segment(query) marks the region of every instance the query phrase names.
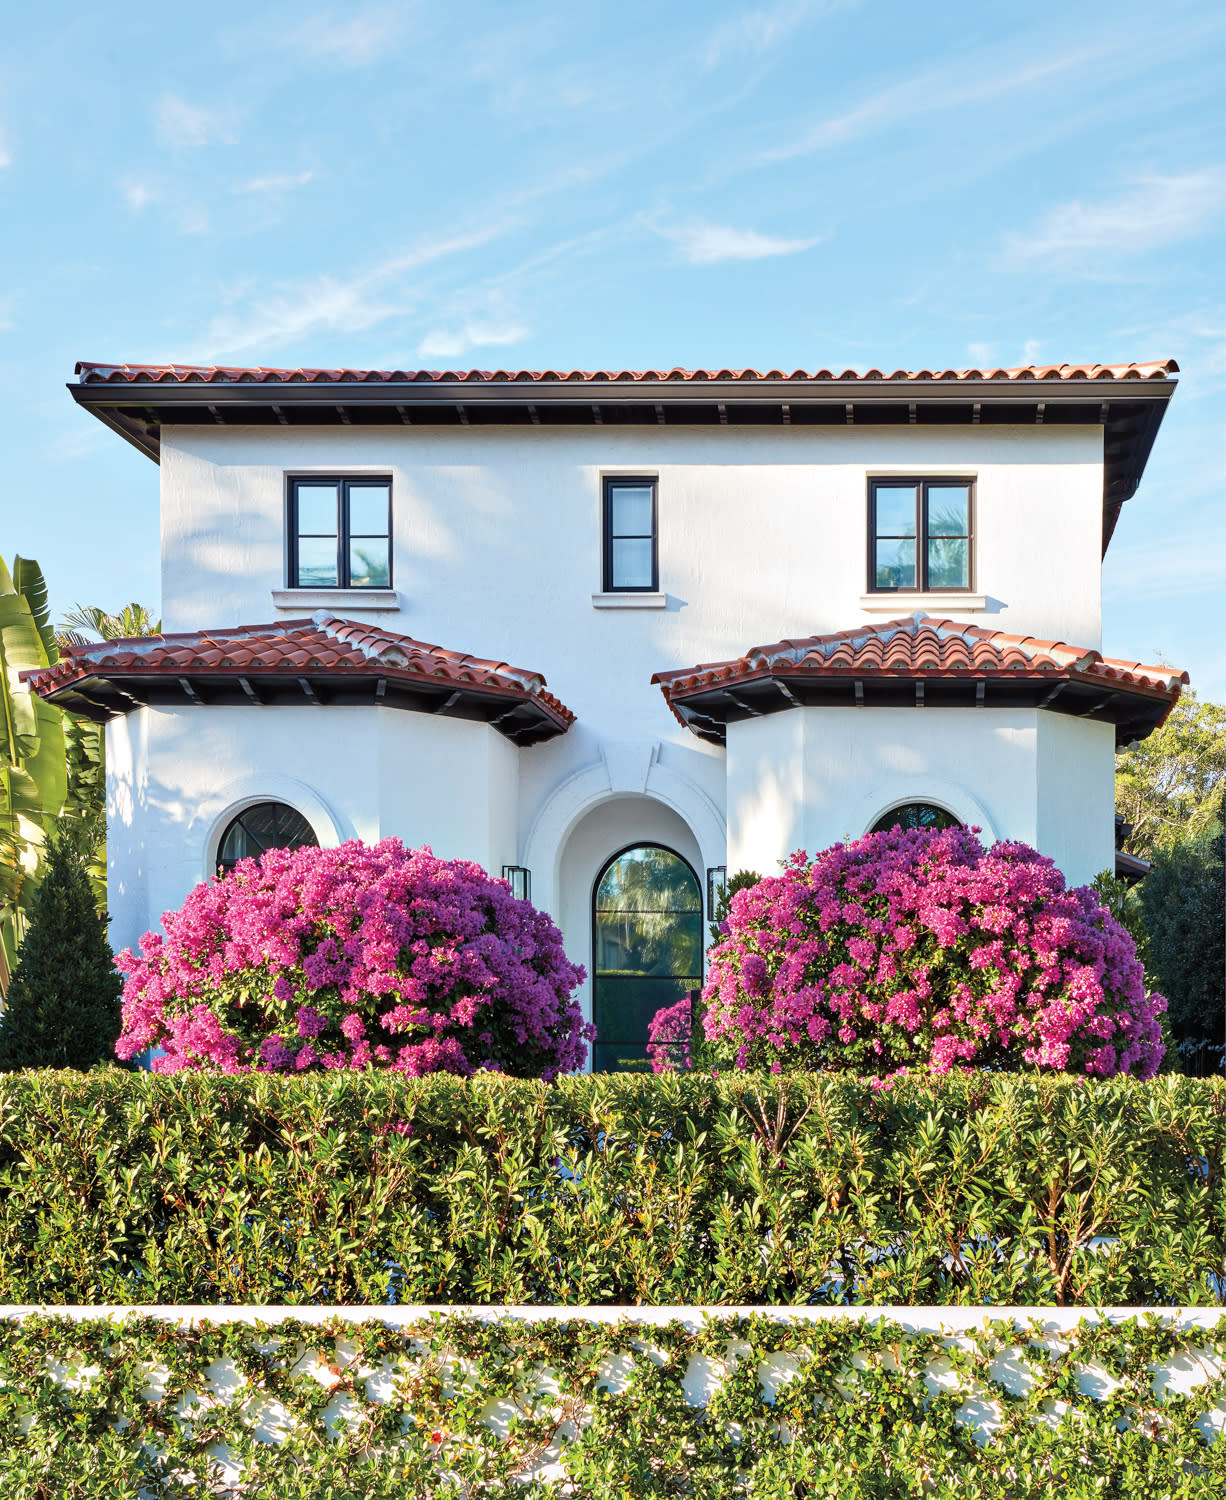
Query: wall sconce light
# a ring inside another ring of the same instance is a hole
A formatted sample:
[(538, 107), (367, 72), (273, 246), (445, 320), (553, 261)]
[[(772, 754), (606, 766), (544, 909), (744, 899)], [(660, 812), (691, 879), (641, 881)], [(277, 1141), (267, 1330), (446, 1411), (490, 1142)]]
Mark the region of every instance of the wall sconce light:
[(713, 921), (717, 903), (727, 885), (726, 867), (709, 867), (706, 872), (707, 882), (707, 903), (708, 919)]
[(531, 873), (529, 869), (515, 865), (502, 865), (502, 878), (509, 881), (512, 893), (516, 898), (527, 901), (531, 901)]

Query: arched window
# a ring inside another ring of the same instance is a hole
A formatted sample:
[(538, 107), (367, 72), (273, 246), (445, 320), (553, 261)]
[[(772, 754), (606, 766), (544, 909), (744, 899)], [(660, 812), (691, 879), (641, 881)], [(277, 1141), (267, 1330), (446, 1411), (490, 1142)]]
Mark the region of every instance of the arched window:
[(920, 802), (903, 803), (891, 809), (877, 820), (870, 831), (877, 832), (895, 828), (907, 830), (922, 829), (944, 829), (963, 826), (960, 820), (947, 810), (935, 804)]
[(229, 874), (243, 858), (258, 857), (271, 848), (296, 848), (317, 845), (318, 840), (309, 822), (293, 808), (282, 802), (269, 801), (247, 806), (226, 827), (218, 847), (217, 865), (219, 874)]
[(593, 1017), (598, 1033), (592, 1054), (595, 1071), (617, 1071), (646, 1065), (647, 1028), (652, 1016), (702, 984), (703, 924), (701, 889), (692, 867), (680, 856), (663, 846), (643, 844), (622, 851), (606, 864), (595, 884), (593, 904)]

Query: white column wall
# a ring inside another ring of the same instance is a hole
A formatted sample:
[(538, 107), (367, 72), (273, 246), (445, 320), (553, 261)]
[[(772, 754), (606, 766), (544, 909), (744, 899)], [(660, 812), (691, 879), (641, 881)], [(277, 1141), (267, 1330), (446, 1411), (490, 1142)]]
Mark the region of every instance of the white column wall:
[(728, 865), (730, 872), (744, 868), (770, 874), (797, 848), (812, 854), (837, 841), (862, 836), (883, 812), (903, 801), (930, 801), (944, 806), (965, 823), (981, 827), (985, 842), (1016, 838), (1053, 857), (1071, 883), (1082, 883), (1113, 863), (1113, 728), (1036, 709), (910, 708), (799, 708), (733, 724), (728, 729)]
[(324, 847), (357, 836), (369, 842), (394, 834), (411, 846), (429, 844), (440, 857), (474, 859), (495, 874), (516, 855), (517, 764), (515, 748), (486, 725), (377, 707), (209, 707), (202, 709), (141, 709), (108, 724), (108, 857), (112, 947), (132, 946), (213, 869), (220, 835), (237, 809), (263, 799), (285, 801), (306, 816)]
[(1056, 861), (1071, 885), (1089, 883), (1100, 871), (1114, 872), (1114, 777), (1115, 733), (1112, 724), (1049, 712), (1038, 714), (1037, 817), (1037, 846)]

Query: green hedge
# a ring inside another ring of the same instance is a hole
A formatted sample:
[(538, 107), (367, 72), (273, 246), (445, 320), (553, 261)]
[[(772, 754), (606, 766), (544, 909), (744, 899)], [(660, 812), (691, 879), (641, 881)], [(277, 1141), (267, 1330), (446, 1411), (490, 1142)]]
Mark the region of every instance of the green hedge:
[[(1226, 1440), (1208, 1441), (1213, 1409), (1226, 1398), (1226, 1317), (1211, 1331), (1160, 1325), (1156, 1318), (1078, 1327), (1052, 1341), (1000, 1322), (949, 1344), (880, 1320), (782, 1324), (759, 1316), (711, 1320), (701, 1328), (473, 1320), (455, 1315), (395, 1330), (379, 1324), (170, 1325), (145, 1317), (114, 1324), (41, 1317), (0, 1321), (0, 1492), (7, 1497), (103, 1497), (114, 1500), (223, 1493), (305, 1500), (575, 1496), (609, 1500), (651, 1496), (831, 1500), (1050, 1500), (1200, 1500), (1226, 1486)], [(1204, 1380), (1180, 1395), (1154, 1372), (1199, 1366)], [(705, 1393), (686, 1385), (695, 1357), (707, 1360)], [(796, 1371), (791, 1379), (762, 1379), (781, 1355)], [(230, 1388), (219, 1404), (210, 1376)], [(975, 1430), (989, 1410), (996, 1430)]]
[(974, 1075), (933, 1086), (904, 1083), (880, 1092), (843, 1078), (571, 1077), (552, 1087), (502, 1078), (412, 1080), (368, 1074), (304, 1078), (187, 1075), (166, 1079), (106, 1069), (87, 1074), (29, 1073), (0, 1078), (0, 1303), (499, 1304), (856, 1304), (1085, 1305), (1221, 1304), (1226, 1237), (1226, 1079), (1091, 1082)]

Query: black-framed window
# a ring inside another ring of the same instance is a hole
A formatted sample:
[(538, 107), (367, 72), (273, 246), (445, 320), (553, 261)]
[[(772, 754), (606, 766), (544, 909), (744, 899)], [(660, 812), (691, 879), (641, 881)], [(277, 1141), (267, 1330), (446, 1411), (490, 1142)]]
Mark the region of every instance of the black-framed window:
[(874, 833), (896, 828), (904, 830), (940, 830), (964, 826), (956, 816), (937, 804), (921, 802), (911, 802), (894, 807), (877, 819), (870, 831)]
[(318, 842), (315, 832), (304, 816), (289, 805), (274, 800), (248, 806), (228, 824), (219, 841), (217, 861), (219, 875), (229, 874), (243, 858), (259, 858), (271, 848), (295, 849), (306, 846), (315, 847)]
[(387, 588), (391, 586), (391, 478), (375, 476), (308, 476), (289, 478), (289, 587)]
[(657, 482), (654, 477), (605, 477), (603, 501), (603, 587), (606, 592), (654, 592), (658, 591)]
[(882, 478), (869, 481), (869, 590), (874, 592), (915, 591), (923, 592), (964, 591), (973, 587), (973, 550), (974, 486), (970, 479), (914, 479)]

